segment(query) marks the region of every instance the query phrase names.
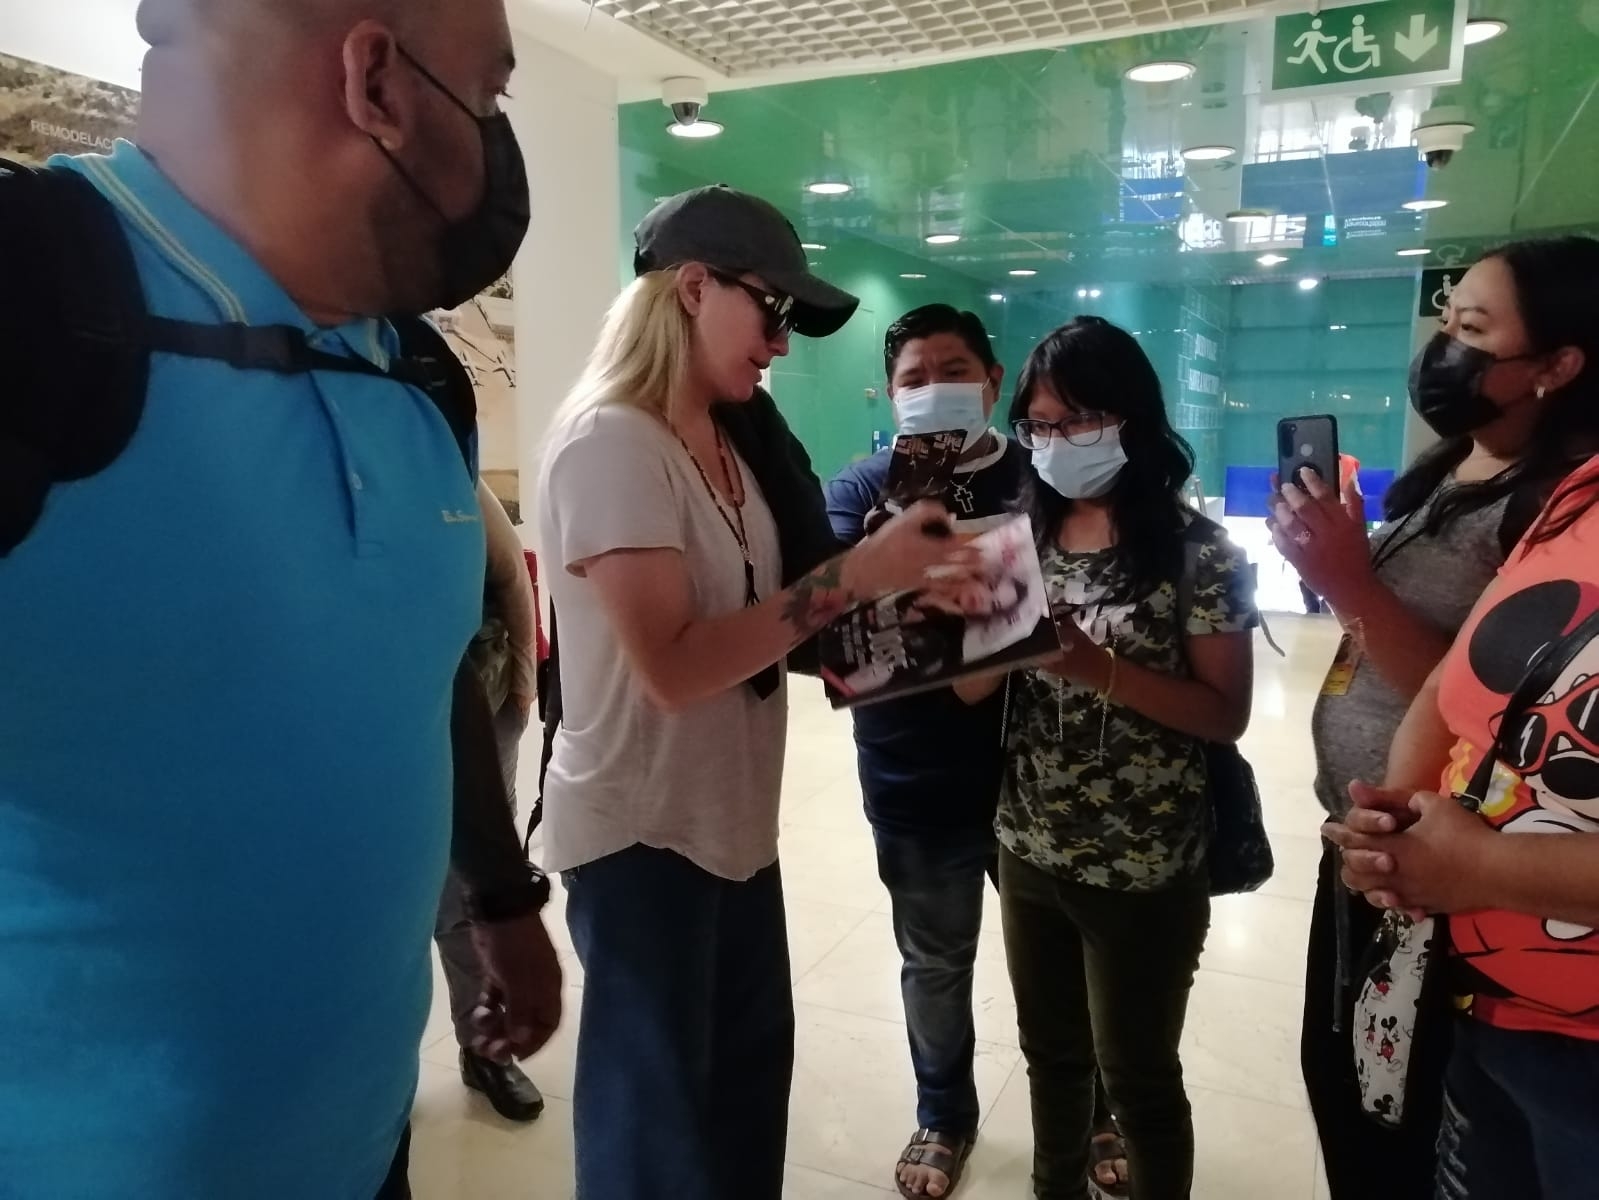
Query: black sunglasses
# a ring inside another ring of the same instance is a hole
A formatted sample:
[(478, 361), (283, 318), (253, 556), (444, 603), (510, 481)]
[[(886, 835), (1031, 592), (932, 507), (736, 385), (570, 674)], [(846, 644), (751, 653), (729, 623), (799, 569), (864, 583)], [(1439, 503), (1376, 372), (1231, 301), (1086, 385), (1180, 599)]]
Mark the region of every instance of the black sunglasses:
[(765, 332), (768, 339), (772, 340), (789, 335), (795, 329), (794, 297), (770, 292), (751, 284), (732, 273), (709, 268), (709, 274), (723, 284), (738, 287), (753, 299), (761, 309), (765, 318)]

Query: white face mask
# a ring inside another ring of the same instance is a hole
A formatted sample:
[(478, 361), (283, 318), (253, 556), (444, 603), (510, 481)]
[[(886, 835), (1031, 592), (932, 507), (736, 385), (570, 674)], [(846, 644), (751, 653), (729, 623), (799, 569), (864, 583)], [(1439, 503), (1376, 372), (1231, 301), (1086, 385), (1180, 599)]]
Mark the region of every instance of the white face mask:
[(1077, 447), (1061, 436), (1052, 436), (1044, 448), (1032, 452), (1033, 468), (1049, 486), (1068, 499), (1092, 499), (1102, 497), (1112, 489), (1128, 459), (1120, 439), (1120, 426), (1106, 426), (1096, 444)]
[(970, 450), (990, 427), (984, 409), (984, 395), (987, 384), (978, 383), (941, 382), (910, 389), (902, 389), (893, 399), (899, 434), (911, 436), (961, 429), (966, 435), (965, 449)]

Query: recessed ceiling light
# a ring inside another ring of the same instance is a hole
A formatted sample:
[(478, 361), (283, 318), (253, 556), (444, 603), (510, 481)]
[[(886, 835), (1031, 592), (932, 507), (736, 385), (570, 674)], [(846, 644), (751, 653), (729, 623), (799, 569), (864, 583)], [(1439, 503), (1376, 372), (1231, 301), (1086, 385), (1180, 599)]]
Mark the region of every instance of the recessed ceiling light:
[(853, 190), (850, 183), (840, 180), (823, 180), (809, 184), (807, 189), (811, 194), (826, 196), (833, 196), (847, 194)]
[(1430, 254), (1430, 249), (1423, 247), (1402, 249), (1396, 252), (1397, 256), (1404, 257), (1421, 257)]
[(812, 242), (801, 242), (801, 248), (810, 251), (824, 251), (829, 248), (824, 244)]
[(1313, 277), (1303, 277), (1298, 282), (1298, 286), (1300, 290), (1308, 292), (1317, 289), (1320, 284), (1320, 279)]
[(989, 293), (988, 300), (995, 302), (1002, 302), (1005, 298), (1003, 294), (998, 292)]
[(1078, 288), (1076, 294), (1078, 299), (1088, 299), (1088, 289), (1084, 288)]
[(1498, 19), (1475, 19), (1467, 22), (1463, 40), (1466, 45), (1475, 45), (1494, 39), (1508, 30), (1508, 23)]
[(1013, 277), (1024, 278), (1029, 278), (1037, 275), (1037, 271), (1033, 269), (1020, 268), (1009, 270), (1009, 275)]
[(1089, 298), (1096, 299), (1100, 298), (1102, 295), (1102, 290), (1098, 288), (1093, 288), (1089, 290)]
[(956, 234), (946, 233), (944, 234), (935, 234), (927, 236), (925, 240), (928, 245), (947, 245), (956, 243), (961, 240), (960, 235)]
[(1402, 205), (1403, 209), (1415, 212), (1421, 212), (1437, 210), (1447, 206), (1449, 201), (1441, 199), (1415, 199)]
[(1268, 219), (1274, 215), (1270, 210), (1259, 208), (1245, 208), (1228, 212), (1225, 216), (1226, 221), (1234, 223), (1246, 223), (1261, 219)]
[(1190, 161), (1215, 161), (1225, 159), (1237, 155), (1237, 148), (1229, 145), (1215, 144), (1205, 144), (1185, 148), (1181, 151), (1182, 157)]
[(1124, 73), (1129, 81), (1144, 83), (1165, 83), (1181, 81), (1190, 77), (1196, 72), (1194, 63), (1177, 60), (1164, 60), (1145, 63), (1133, 67)]
[(1344, 324), (1333, 324), (1329, 326), (1329, 331), (1337, 332), (1340, 331), (1346, 331), (1349, 327)]
[(900, 278), (908, 280), (920, 280), (928, 278), (924, 273), (901, 273)]
[(703, 139), (717, 136), (724, 131), (724, 125), (714, 121), (699, 119), (687, 124), (672, 122), (667, 127), (668, 132), (674, 136), (686, 139)]
[(1274, 253), (1268, 253), (1260, 256), (1257, 261), (1260, 265), (1270, 267), (1289, 261), (1286, 256)]

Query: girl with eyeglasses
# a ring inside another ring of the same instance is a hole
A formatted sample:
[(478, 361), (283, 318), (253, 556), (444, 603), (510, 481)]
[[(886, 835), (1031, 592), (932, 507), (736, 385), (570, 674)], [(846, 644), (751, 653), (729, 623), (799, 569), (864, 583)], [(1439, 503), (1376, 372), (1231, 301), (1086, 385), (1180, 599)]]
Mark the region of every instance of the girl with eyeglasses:
[[(1169, 423), (1155, 370), (1131, 334), (1100, 319), (1083, 317), (1053, 332), (1037, 346), (1023, 371), (1011, 412), (1018, 441), (1032, 453), (1031, 504), (1047, 586), (1067, 647), (1056, 661), (1007, 679), (1006, 764), (997, 821), (1004, 934), (1030, 1081), (1035, 1145), (1033, 1185), (1037, 1200), (1084, 1197), (1094, 1110), (1096, 1060), (1126, 1145), (1131, 1177), (1144, 1200), (1178, 1200), (1189, 1195), (1194, 1157), (1193, 1129), (1178, 1050), (1188, 999), (1208, 927), (1206, 741), (1236, 742), (1249, 722), (1253, 666), (1251, 629), (1257, 622), (1251, 567), (1218, 527), (1187, 507), (1181, 496), (1194, 467), (1192, 451)], [(1001, 685), (991, 681), (961, 689), (971, 701)], [(1179, 592), (1193, 596), (1180, 613)]]

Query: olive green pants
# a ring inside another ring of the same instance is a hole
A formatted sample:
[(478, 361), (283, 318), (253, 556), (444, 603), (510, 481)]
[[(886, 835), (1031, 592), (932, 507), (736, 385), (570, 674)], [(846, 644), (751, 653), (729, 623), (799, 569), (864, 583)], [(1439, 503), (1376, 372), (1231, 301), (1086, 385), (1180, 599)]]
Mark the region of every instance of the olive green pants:
[(1034, 1194), (1037, 1200), (1084, 1200), (1090, 1135), (1094, 1115), (1096, 1063), (1128, 1147), (1129, 1168), (1136, 1200), (1186, 1200), (1192, 1184), (1194, 1145), (1191, 1111), (1184, 1087), (1179, 1048), (1188, 999), (1209, 924), (1209, 895), (1203, 873), (1158, 891), (1139, 893), (1087, 886), (1041, 870), (1002, 850), (999, 883), (1007, 955), (1017, 1005), (1021, 1047), (1028, 1067), (1034, 1134)]

